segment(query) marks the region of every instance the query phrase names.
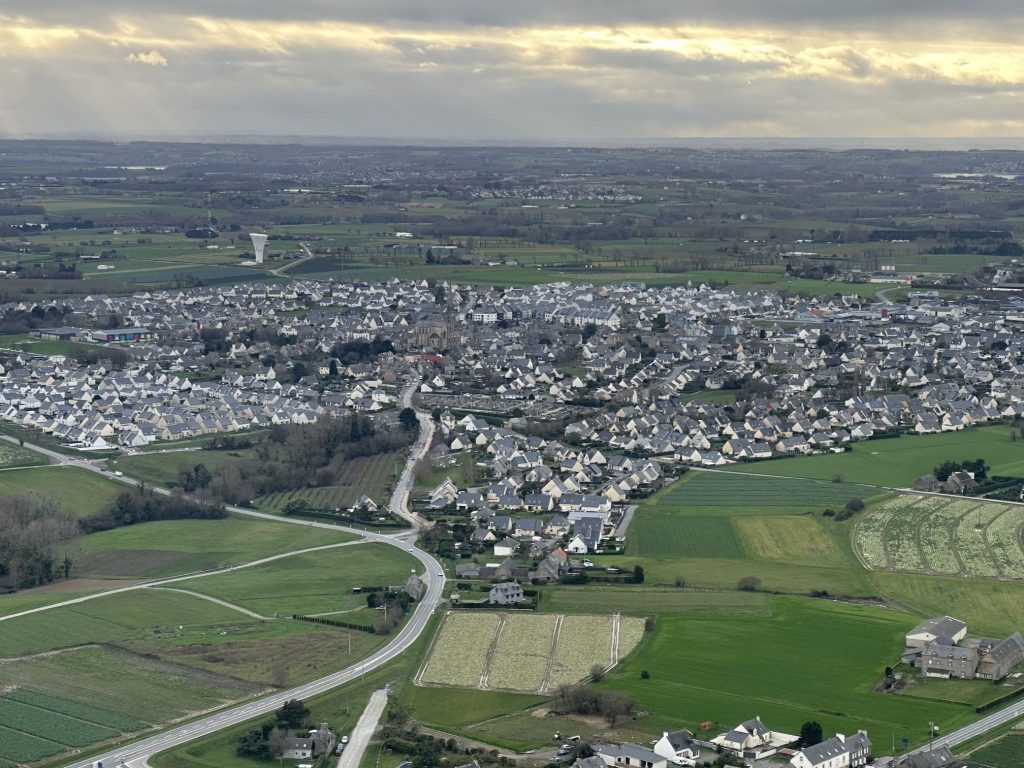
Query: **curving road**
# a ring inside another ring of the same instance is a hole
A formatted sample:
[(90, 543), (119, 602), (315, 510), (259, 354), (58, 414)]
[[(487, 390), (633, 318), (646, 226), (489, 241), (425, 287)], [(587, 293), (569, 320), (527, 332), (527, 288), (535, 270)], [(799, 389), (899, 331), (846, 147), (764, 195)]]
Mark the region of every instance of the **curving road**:
[[(390, 503), (391, 511), (413, 524), (415, 529), (394, 535), (379, 534), (328, 523), (275, 516), (236, 506), (226, 507), (232, 513), (289, 524), (344, 531), (360, 536), (361, 542), (376, 542), (400, 548), (416, 558), (424, 568), (425, 593), (400, 631), (385, 646), (352, 666), (313, 681), (234, 706), (94, 756), (90, 759), (67, 764), (67, 768), (89, 768), (99, 762), (108, 767), (126, 765), (132, 768), (144, 768), (150, 756), (275, 710), (288, 700), (309, 698), (349, 683), (393, 660), (410, 647), (422, 634), (443, 594), (445, 581), (443, 569), (439, 561), (411, 544), (417, 529), (427, 523), (408, 507), (408, 497), (413, 485), (415, 465), (428, 451), (433, 437), (434, 425), (428, 414), (417, 412), (421, 430), (401, 474)], [(25, 442), (25, 446), (46, 456), (58, 464), (76, 466), (99, 473), (109, 479), (137, 486), (139, 482), (127, 477), (111, 475), (87, 460), (66, 455)], [(410, 407), (416, 387), (415, 382), (404, 390), (401, 397), (402, 407)], [(170, 490), (148, 485), (154, 492), (169, 494)], [(2, 439), (18, 444), (18, 440), (0, 435)]]

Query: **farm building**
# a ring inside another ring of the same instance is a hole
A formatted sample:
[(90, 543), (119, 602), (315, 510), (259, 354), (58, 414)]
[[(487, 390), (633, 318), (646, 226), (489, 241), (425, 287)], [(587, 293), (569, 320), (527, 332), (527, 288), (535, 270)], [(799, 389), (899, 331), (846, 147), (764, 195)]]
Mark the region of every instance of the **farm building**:
[(905, 635), (907, 648), (922, 649), (935, 642), (944, 639), (949, 641), (945, 644), (954, 645), (964, 639), (967, 633), (967, 627), (965, 623), (957, 619), (947, 616), (925, 620)]
[(947, 678), (999, 680), (1009, 674), (1016, 665), (1024, 661), (1024, 636), (1017, 632), (1002, 640), (968, 637), (966, 623), (948, 616), (926, 620), (905, 635), (907, 648), (901, 660), (921, 668), (923, 676)]

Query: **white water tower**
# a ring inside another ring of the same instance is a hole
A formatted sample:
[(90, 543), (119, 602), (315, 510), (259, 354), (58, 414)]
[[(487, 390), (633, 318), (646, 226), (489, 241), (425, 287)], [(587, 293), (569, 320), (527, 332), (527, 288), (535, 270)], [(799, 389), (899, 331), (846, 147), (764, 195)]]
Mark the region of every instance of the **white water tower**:
[(268, 235), (257, 233), (250, 233), (249, 235), (254, 246), (255, 258), (255, 264), (260, 265), (264, 263), (264, 251)]

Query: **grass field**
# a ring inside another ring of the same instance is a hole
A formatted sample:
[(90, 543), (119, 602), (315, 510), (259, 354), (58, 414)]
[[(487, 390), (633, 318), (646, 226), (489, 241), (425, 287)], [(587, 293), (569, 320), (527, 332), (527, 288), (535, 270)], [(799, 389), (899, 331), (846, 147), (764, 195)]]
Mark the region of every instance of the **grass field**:
[(738, 615), (767, 616), (769, 612), (768, 596), (752, 592), (688, 590), (677, 588), (591, 586), (584, 588), (573, 586), (559, 586), (547, 588), (544, 592), (542, 605), (545, 610), (562, 613), (595, 613), (603, 611), (612, 611), (638, 616), (680, 613), (692, 616)]
[(998, 740), (970, 754), (970, 759), (973, 764), (990, 768), (1019, 768), (1024, 754), (1024, 733), (1016, 731), (1007, 734)]
[[(403, 585), (412, 571), (421, 571), (418, 561), (410, 555), (390, 545), (369, 543), (301, 555), (234, 572), (179, 582), (174, 586), (192, 590), (240, 605), (263, 615), (313, 614), (357, 609), (366, 605), (365, 595), (352, 593), (353, 586)], [(371, 622), (376, 616), (371, 612), (370, 617), (361, 616), (357, 621)]]
[(252, 456), (252, 451), (248, 449), (239, 451), (208, 451), (204, 450), (163, 452), (148, 452), (112, 459), (107, 462), (108, 468), (122, 471), (127, 475), (154, 484), (164, 486), (177, 482), (181, 470), (192, 470), (200, 463), (212, 472), (224, 466), (245, 460)]
[[(172, 588), (149, 589), (105, 597), (9, 620), (0, 625), (0, 662), (4, 682), (40, 694), (58, 695), (63, 703), (48, 715), (38, 717), (40, 735), (70, 717), (83, 721), (74, 728), (59, 728), (53, 743), (40, 744), (35, 730), (24, 728), (26, 707), (36, 704), (0, 700), (0, 727), (24, 732), (11, 745), (9, 759), (32, 760), (112, 738), (122, 730), (133, 730), (243, 697), (270, 687), (295, 684), (351, 664), (387, 641), (387, 637), (283, 619), (262, 622), (228, 607), (173, 590), (198, 589), (202, 579), (174, 584)], [(279, 608), (285, 613), (306, 611), (312, 600), (338, 599), (351, 602), (350, 584), (407, 575), (409, 556), (390, 547), (396, 556), (389, 559), (378, 544), (341, 548), (347, 558), (336, 560), (314, 556), (299, 569), (289, 567), (299, 556), (256, 569), (247, 584), (218, 583), (213, 590), (233, 598), (232, 589), (259, 591), (256, 608)], [(108, 710), (112, 717), (131, 718), (137, 725), (119, 725), (100, 713), (93, 721), (74, 713), (90, 706)], [(378, 617), (362, 603), (355, 614), (345, 614), (356, 621), (373, 621)]]
[(731, 516), (739, 509), (745, 509), (748, 514), (790, 514), (803, 511), (820, 511), (827, 507), (841, 508), (850, 498), (866, 496), (872, 489), (847, 484), (783, 477), (762, 477), (693, 470), (682, 479), (648, 501), (648, 506), (688, 509), (720, 509), (723, 514)]
[(99, 513), (108, 506), (125, 487), (88, 470), (64, 466), (45, 466), (0, 472), (0, 495), (17, 495), (36, 493), (47, 495), (58, 501), (63, 509), (70, 511), (79, 517), (86, 517)]
[[(887, 661), (895, 661), (902, 650), (904, 632), (918, 620), (913, 614), (824, 601), (777, 597), (772, 599), (773, 614), (769, 619), (660, 617), (653, 637), (637, 653), (609, 675), (605, 684), (634, 696), (650, 714), (636, 725), (654, 735), (684, 726), (699, 732), (700, 722), (710, 721), (723, 730), (757, 714), (772, 728), (797, 734), (803, 722), (816, 719), (827, 733), (849, 733), (864, 727), (871, 733), (888, 733), (895, 728), (897, 739), (904, 735), (917, 744), (925, 738), (928, 720), (934, 720), (946, 731), (973, 718), (973, 709), (954, 704), (878, 694), (871, 691)], [(641, 670), (650, 670), (650, 680), (641, 679)]]
[(73, 575), (97, 578), (156, 578), (187, 573), (259, 559), (272, 554), (353, 540), (354, 536), (343, 532), (249, 519), (242, 517), (230, 517), (222, 520), (191, 520), (159, 521), (124, 527), (90, 535), (80, 541)]
[(416, 681), (423, 684), (531, 693), (548, 692), (559, 685), (577, 683), (587, 678), (593, 666), (607, 667), (631, 653), (642, 639), (644, 623), (641, 618), (583, 615), (470, 612), (453, 611), (448, 614)]
[(990, 475), (1024, 476), (1024, 441), (1010, 442), (1009, 426), (990, 426), (933, 435), (907, 435), (893, 439), (873, 440), (857, 443), (846, 453), (779, 459), (734, 467), (731, 471), (768, 475), (829, 480), (838, 475), (848, 482), (891, 487), (910, 487), (919, 478), (947, 459), (957, 460), (983, 458), (990, 464)]
[(873, 572), (869, 575), (875, 592), (896, 604), (914, 611), (922, 616), (952, 615), (968, 623), (971, 632), (993, 636), (1007, 635), (1024, 627), (1024, 584), (1017, 582), (1000, 582), (904, 573)]
[(867, 566), (878, 569), (987, 578), (1024, 579), (1024, 544), (1021, 540), (1021, 532), (1024, 527), (1024, 507), (976, 500), (963, 500), (907, 494), (869, 510), (856, 527), (856, 544)]

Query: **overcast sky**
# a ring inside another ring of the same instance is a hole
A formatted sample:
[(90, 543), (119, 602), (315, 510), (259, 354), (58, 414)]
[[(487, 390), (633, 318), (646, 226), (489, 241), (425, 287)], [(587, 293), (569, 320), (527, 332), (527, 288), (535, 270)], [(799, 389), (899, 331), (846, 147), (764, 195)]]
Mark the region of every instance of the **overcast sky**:
[(392, 138), (531, 140), (698, 137), (969, 136), (1024, 136), (1024, 2), (1014, 0), (496, 0), (4, 0), (0, 5), (0, 134), (136, 137), (252, 134)]

